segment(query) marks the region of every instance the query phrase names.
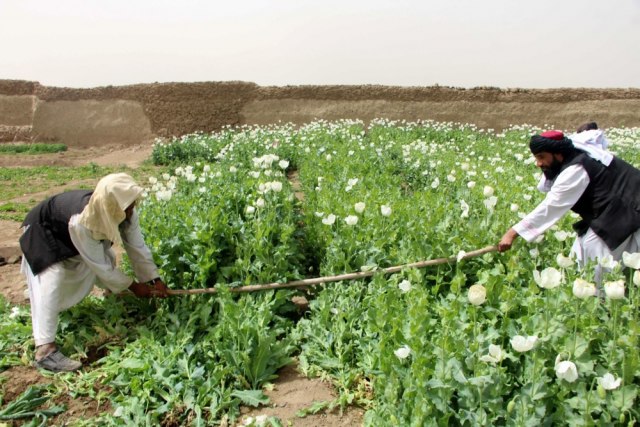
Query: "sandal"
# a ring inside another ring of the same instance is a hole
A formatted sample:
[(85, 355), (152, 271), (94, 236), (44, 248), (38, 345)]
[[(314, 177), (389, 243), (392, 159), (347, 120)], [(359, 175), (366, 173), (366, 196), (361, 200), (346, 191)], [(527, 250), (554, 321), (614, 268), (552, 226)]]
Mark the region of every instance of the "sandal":
[(71, 359), (67, 357), (58, 350), (56, 350), (43, 358), (34, 362), (34, 365), (39, 368), (54, 372), (71, 372), (76, 371), (82, 367), (82, 363)]

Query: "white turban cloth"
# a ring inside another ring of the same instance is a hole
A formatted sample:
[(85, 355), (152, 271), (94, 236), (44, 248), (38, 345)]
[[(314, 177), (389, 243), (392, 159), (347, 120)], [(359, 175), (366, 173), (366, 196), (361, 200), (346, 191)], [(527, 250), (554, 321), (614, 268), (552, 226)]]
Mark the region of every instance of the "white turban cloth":
[(99, 181), (87, 205), (80, 214), (79, 222), (92, 232), (93, 238), (97, 240), (108, 240), (115, 243), (121, 243), (119, 226), (126, 218), (125, 209), (135, 202), (142, 194), (143, 190), (127, 173), (114, 173), (106, 176)]

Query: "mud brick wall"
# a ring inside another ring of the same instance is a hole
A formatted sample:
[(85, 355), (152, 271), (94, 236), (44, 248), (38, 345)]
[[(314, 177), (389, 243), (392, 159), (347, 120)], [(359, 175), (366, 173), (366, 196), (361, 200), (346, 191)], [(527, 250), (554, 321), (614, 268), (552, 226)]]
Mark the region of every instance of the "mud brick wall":
[(501, 130), (513, 124), (528, 124), (571, 130), (584, 121), (595, 120), (601, 127), (640, 126), (640, 89), (505, 89), (486, 87), (468, 89), (436, 86), (432, 87), (400, 87), (371, 85), (351, 86), (261, 86), (248, 82), (159, 83), (101, 87), (85, 89), (42, 86), (37, 82), (14, 80), (0, 80), (0, 141), (58, 141), (74, 146), (147, 143), (158, 137), (178, 136), (198, 131), (211, 132), (228, 125), (286, 123), (302, 124), (317, 119), (359, 119), (367, 121), (377, 118), (397, 120), (428, 120), (473, 123), (480, 127)]

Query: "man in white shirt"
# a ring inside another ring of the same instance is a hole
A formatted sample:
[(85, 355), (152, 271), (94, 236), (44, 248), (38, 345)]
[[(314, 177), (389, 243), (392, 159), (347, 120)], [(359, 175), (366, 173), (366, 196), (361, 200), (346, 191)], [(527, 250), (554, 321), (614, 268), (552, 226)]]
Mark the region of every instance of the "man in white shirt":
[[(68, 358), (58, 350), (55, 341), (59, 313), (77, 304), (89, 294), (95, 283), (115, 293), (128, 289), (139, 297), (167, 297), (167, 287), (159, 277), (158, 271), (150, 252), (143, 239), (134, 207), (143, 190), (126, 173), (108, 175), (99, 181), (94, 191), (80, 190), (62, 193), (45, 200), (29, 212), (23, 223), (24, 232), (19, 241), (23, 252), (22, 270), (28, 284), (31, 307), (33, 331), (36, 347), (35, 366), (51, 371), (74, 371), (82, 367), (81, 363)], [(114, 242), (122, 244), (131, 262), (137, 281), (132, 279), (116, 268), (116, 257), (111, 247)]]
[(536, 160), (536, 165), (544, 172), (546, 184), (538, 188), (547, 192), (546, 198), (529, 214), (505, 233), (498, 244), (498, 250), (502, 252), (510, 249), (515, 239), (519, 236), (530, 242), (548, 229), (571, 209), (583, 218), (573, 226), (578, 235), (571, 250), (582, 266), (588, 261), (609, 257), (618, 261), (624, 252), (639, 252), (640, 243), (640, 171), (622, 160), (594, 146), (582, 147), (558, 131), (548, 131), (531, 137), (530, 148)]

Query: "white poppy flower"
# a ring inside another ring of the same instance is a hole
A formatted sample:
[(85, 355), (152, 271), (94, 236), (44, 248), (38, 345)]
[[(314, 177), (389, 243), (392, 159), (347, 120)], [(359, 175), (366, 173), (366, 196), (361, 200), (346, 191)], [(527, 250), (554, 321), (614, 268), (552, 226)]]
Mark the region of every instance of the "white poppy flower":
[(561, 361), (555, 365), (555, 370), (557, 377), (571, 383), (578, 379), (578, 373), (576, 365), (570, 361)]
[(253, 214), (255, 211), (255, 207), (250, 205), (246, 207), (246, 213), (249, 214)]
[(561, 230), (554, 232), (554, 234), (555, 238), (559, 241), (565, 241), (570, 234), (570, 233)]
[(527, 201), (528, 201), (532, 199), (532, 196), (528, 194), (524, 194), (526, 195), (523, 195), (523, 199)]
[(13, 308), (12, 306), (11, 312), (9, 315), (9, 317), (13, 319), (19, 316), (20, 316), (20, 308), (15, 306)]
[(468, 218), (469, 216), (469, 212), (470, 208), (466, 201), (462, 200), (460, 201), (461, 209), (462, 209), (461, 218)]
[(514, 203), (513, 202), (510, 206), (510, 210), (513, 212), (517, 212), (519, 209), (519, 205)]
[(610, 256), (612, 255), (608, 255), (606, 256), (598, 259), (598, 262), (601, 267), (608, 269), (612, 269), (616, 268), (619, 264), (620, 263), (616, 261)]
[(401, 347), (394, 351), (394, 353), (400, 360), (405, 359), (410, 355), (411, 351), (410, 347), (407, 345), (405, 345)]
[(278, 164), (280, 168), (284, 170), (285, 169), (289, 166), (289, 161), (285, 160), (280, 160)]
[(603, 389), (608, 390), (612, 390), (617, 389), (620, 385), (622, 380), (619, 378), (616, 379), (611, 373), (606, 373), (601, 377), (597, 378), (598, 383)]
[(260, 198), (256, 200), (255, 205), (256, 207), (261, 208), (265, 206), (265, 200), (261, 198)]
[(640, 270), (636, 270), (633, 275), (633, 282), (636, 286), (640, 286)]
[(490, 186), (484, 186), (483, 190), (483, 194), (485, 197), (489, 197), (493, 196), (494, 192), (494, 189)]
[(271, 190), (275, 192), (280, 192), (282, 189), (283, 184), (279, 181), (274, 181), (270, 183), (271, 185)]
[(623, 299), (625, 295), (625, 286), (623, 280), (619, 280), (617, 281), (607, 282), (604, 284), (604, 288), (606, 296), (610, 299)]
[(234, 166), (232, 166), (229, 168), (229, 172), (234, 173), (238, 172), (237, 171), (237, 168)]
[(172, 191), (170, 190), (161, 190), (156, 192), (156, 198), (160, 201), (168, 201), (171, 199), (172, 195)]
[(493, 211), (493, 210), (497, 203), (498, 199), (496, 196), (491, 196), (487, 198), (483, 201), (483, 202), (485, 206), (489, 211)]
[(468, 299), (470, 303), (476, 306), (483, 304), (486, 300), (486, 290), (483, 285), (478, 284), (474, 284), (469, 288), (468, 293)]
[(211, 168), (209, 164), (203, 166), (203, 172), (207, 172), (206, 173), (210, 172)]
[(526, 336), (516, 335), (509, 340), (513, 349), (518, 352), (526, 352), (532, 349), (535, 345), (538, 339), (538, 336)]
[(439, 179), (437, 176), (431, 184), (431, 188), (435, 189), (439, 187), (440, 183)]
[(348, 179), (348, 186), (351, 187), (355, 186), (358, 182), (359, 180), (358, 178)]
[(568, 268), (574, 265), (574, 261), (573, 259), (569, 257), (565, 257), (563, 254), (559, 253), (556, 258), (556, 260), (558, 264), (561, 268)]
[(398, 284), (399, 289), (404, 293), (405, 293), (411, 290), (411, 282), (405, 279)]
[(361, 214), (365, 209), (366, 205), (362, 202), (357, 202), (359, 203), (355, 203), (354, 208), (356, 212), (357, 213)]
[(151, 176), (151, 177), (148, 178), (149, 182), (149, 183), (153, 185), (157, 183), (158, 181), (156, 177)]
[(326, 217), (322, 219), (322, 223), (326, 225), (332, 225), (335, 223), (336, 217), (334, 214), (331, 214)]
[(632, 268), (637, 270), (640, 269), (640, 252), (633, 253), (629, 253), (625, 251), (622, 255), (623, 262), (625, 266)]
[(476, 184), (476, 182), (474, 181), (470, 181), (467, 183), (467, 187), (470, 189), (474, 188)]
[(578, 298), (583, 299), (597, 295), (596, 294), (596, 287), (595, 285), (584, 280), (579, 278), (574, 280), (573, 289), (573, 294)]
[(489, 347), (489, 354), (481, 356), (479, 360), (483, 362), (490, 363), (498, 363), (504, 359), (506, 355), (502, 350), (500, 346), (492, 344)]
[(537, 283), (539, 287), (547, 289), (551, 289), (559, 286), (562, 280), (562, 273), (553, 267), (549, 267), (539, 272), (535, 269), (533, 273), (535, 282)]
[(390, 207), (386, 205), (382, 205), (381, 208), (381, 214), (386, 217), (388, 217), (391, 215), (392, 211), (391, 207)]
[(345, 223), (348, 225), (352, 226), (358, 223), (358, 217), (354, 215), (350, 215), (345, 218)]
[(249, 171), (249, 176), (251, 176), (251, 177), (256, 179), (259, 178), (260, 174), (260, 171), (251, 171), (250, 173)]

